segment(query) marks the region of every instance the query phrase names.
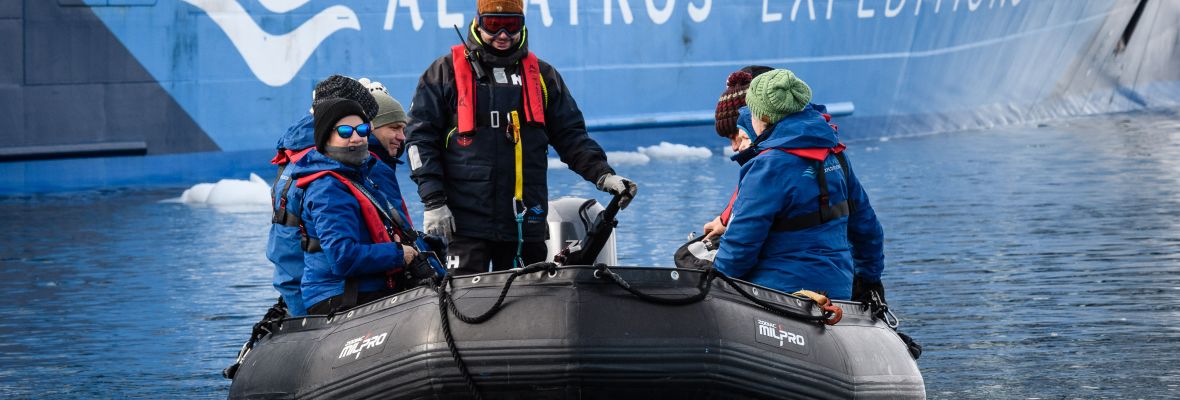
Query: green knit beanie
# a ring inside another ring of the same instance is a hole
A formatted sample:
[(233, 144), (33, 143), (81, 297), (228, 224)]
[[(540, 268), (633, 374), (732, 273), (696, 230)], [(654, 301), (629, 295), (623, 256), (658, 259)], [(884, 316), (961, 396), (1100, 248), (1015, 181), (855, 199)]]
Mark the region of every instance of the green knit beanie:
[(755, 119), (764, 116), (768, 118), (770, 124), (776, 123), (786, 116), (801, 111), (810, 103), (812, 96), (810, 87), (790, 70), (782, 69), (778, 69), (761, 74), (752, 80), (746, 95), (746, 103)]
[(373, 128), (379, 128), (386, 125), (397, 122), (408, 123), (409, 120), (402, 106), (399, 102), (383, 91), (379, 90), (370, 91), (378, 104), (378, 112), (372, 121)]

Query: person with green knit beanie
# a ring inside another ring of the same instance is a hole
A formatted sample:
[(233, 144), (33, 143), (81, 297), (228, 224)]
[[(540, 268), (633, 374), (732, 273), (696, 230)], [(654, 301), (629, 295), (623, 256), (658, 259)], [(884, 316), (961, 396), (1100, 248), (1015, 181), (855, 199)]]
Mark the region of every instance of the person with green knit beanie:
[(787, 293), (804, 290), (824, 293), (833, 300), (884, 301), (884, 285), (880, 282), (884, 267), (884, 231), (870, 203), (867, 193), (854, 174), (852, 165), (834, 128), (823, 114), (823, 107), (811, 104), (812, 90), (791, 71), (779, 69), (761, 74), (750, 82), (746, 97), (749, 114), (739, 112), (739, 127), (749, 117), (755, 137), (749, 148), (735, 154), (732, 159), (740, 164), (738, 188), (731, 200), (732, 207), (728, 211), (729, 220), (713, 260), (713, 269), (719, 273)]
[(768, 125), (776, 123), (786, 116), (803, 110), (810, 102), (812, 98), (812, 92), (809, 86), (791, 71), (784, 69), (778, 69), (761, 74), (752, 80), (746, 94), (746, 104), (755, 120), (759, 120)]

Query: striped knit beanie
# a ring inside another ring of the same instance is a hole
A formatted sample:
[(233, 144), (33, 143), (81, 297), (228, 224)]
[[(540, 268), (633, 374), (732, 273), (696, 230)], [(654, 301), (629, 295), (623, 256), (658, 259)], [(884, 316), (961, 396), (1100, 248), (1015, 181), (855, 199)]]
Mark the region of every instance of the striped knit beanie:
[(726, 88), (718, 101), (715, 112), (715, 129), (718, 135), (724, 138), (730, 138), (737, 134), (737, 124), (739, 109), (746, 105), (746, 92), (753, 78), (773, 69), (765, 66), (747, 66), (738, 71), (731, 73), (727, 79)]

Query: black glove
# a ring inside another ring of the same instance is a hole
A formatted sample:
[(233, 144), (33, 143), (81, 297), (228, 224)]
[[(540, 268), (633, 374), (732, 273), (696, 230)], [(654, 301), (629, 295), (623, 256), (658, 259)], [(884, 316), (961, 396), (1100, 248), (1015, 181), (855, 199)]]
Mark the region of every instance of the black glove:
[(878, 296), (879, 302), (883, 304), (886, 303), (885, 296), (885, 291), (881, 281), (870, 282), (859, 276), (855, 276), (853, 282), (851, 299), (858, 302), (871, 304), (874, 302), (873, 295), (874, 291)]
[(428, 247), (430, 251), (434, 252), (437, 257), (441, 260), (445, 260), (446, 258), (447, 248), (448, 244), (445, 238), (441, 237), (442, 236), (431, 235), (419, 232), (419, 236)]
[(434, 270), (429, 263), (428, 257), (423, 253), (419, 253), (405, 269), (407, 277), (408, 278), (415, 281), (432, 277), (435, 275)]

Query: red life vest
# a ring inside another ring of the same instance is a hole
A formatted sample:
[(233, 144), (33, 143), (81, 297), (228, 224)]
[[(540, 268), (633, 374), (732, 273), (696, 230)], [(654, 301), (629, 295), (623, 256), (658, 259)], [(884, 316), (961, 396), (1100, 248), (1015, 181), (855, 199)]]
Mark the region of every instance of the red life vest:
[[(463, 45), (456, 45), (451, 48), (457, 93), (457, 113), (458, 117), (457, 128), (457, 133), (472, 133), (475, 129), (475, 81), (470, 63), (466, 59), (467, 48)], [(540, 125), (545, 125), (544, 106), (544, 97), (538, 60), (534, 53), (530, 52), (521, 60), (522, 68), (520, 72), (523, 88), (524, 112), (527, 122)]]
[(296, 162), (304, 156), (315, 147), (309, 147), (298, 151), (286, 149), (279, 150), (276, 155), (270, 162), (274, 165), (284, 165)]
[[(839, 143), (836, 147), (830, 148), (780, 149), (782, 148), (774, 148), (762, 150), (758, 155), (764, 154), (775, 149), (807, 159), (823, 162), (829, 154), (836, 154), (840, 153), (846, 149), (846, 145)], [(735, 189), (727, 206), (720, 216), (721, 223), (727, 227), (732, 216), (732, 211), (734, 203), (738, 194), (738, 188)]]
[(330, 175), (343, 183), (350, 191), (357, 200), (361, 208), (362, 219), (373, 243), (390, 243), (392, 240), (387, 231), (385, 226), (375, 205), (354, 185), (352, 181), (339, 174), (334, 171), (321, 171), (299, 178), (296, 184), (297, 187), (305, 189), (312, 182), (326, 175)]
[[(304, 189), (312, 182), (326, 175), (330, 175), (346, 185), (361, 207), (362, 220), (374, 244), (391, 243), (392, 239), (389, 234), (377, 208), (360, 189), (356, 187), (352, 181), (334, 171), (321, 171), (299, 178), (296, 183), (297, 187)], [(391, 289), (397, 286), (395, 278), (396, 274), (400, 273), (405, 269), (401, 267), (386, 271), (386, 286)], [(305, 226), (300, 222), (301, 236), (308, 238)], [(403, 238), (407, 238), (399, 227), (394, 227), (394, 232)], [(345, 290), (346, 294), (351, 290), (355, 290), (355, 285), (350, 290), (350, 285), (346, 279)]]

